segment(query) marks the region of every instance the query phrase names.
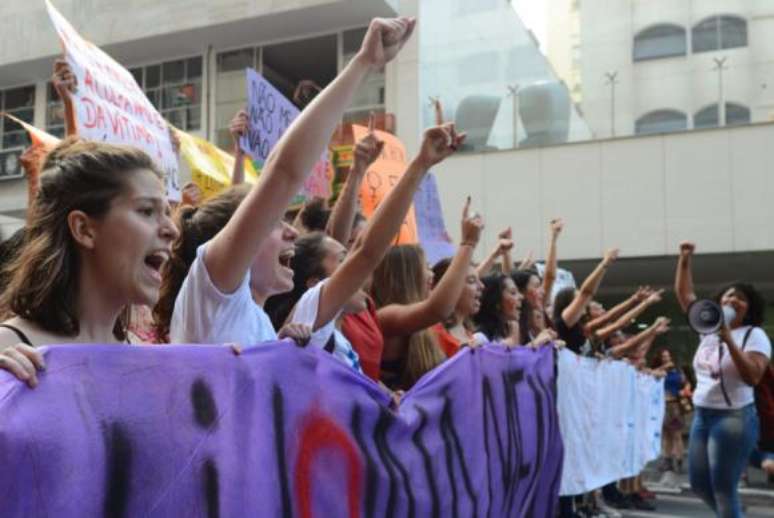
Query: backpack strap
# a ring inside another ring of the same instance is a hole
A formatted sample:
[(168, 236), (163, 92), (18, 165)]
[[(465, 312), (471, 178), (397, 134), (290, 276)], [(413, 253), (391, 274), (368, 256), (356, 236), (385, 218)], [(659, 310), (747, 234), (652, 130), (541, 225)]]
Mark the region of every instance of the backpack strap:
[(741, 346), (741, 350), (743, 351), (754, 328), (753, 326), (750, 326), (746, 332), (744, 336), (743, 341)]
[[(722, 354), (723, 348), (722, 343), (719, 349), (719, 369), (721, 388), (722, 393), (727, 406), (731, 407), (731, 402), (725, 387), (722, 368)], [(740, 349), (743, 351), (754, 328), (751, 325), (745, 333)]]

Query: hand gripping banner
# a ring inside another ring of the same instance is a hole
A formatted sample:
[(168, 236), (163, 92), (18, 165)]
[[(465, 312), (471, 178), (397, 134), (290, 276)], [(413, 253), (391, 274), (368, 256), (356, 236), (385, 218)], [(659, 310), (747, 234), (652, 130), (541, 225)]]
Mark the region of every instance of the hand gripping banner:
[(507, 349), (494, 346), (462, 352), (418, 382), (394, 412), (381, 388), (320, 350), (305, 350), (280, 341), (234, 355), (229, 348), (214, 346), (53, 346), (46, 351), (47, 370), (41, 374), (39, 387), (32, 389), (0, 371), (0, 497), (3, 517), (242, 517), (458, 517), (553, 516), (561, 478), (562, 448), (557, 418), (553, 350)]

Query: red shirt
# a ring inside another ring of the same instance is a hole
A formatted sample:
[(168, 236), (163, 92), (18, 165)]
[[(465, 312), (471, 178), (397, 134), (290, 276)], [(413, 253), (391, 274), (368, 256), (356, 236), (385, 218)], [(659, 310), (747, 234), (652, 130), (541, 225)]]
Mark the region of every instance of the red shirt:
[(435, 335), (439, 345), (445, 354), (447, 358), (450, 358), (459, 351), (462, 343), (449, 332), (442, 323), (438, 323), (431, 328)]
[(367, 304), (367, 309), (359, 313), (345, 315), (342, 319), (341, 331), (351, 343), (358, 355), (361, 366), (365, 374), (375, 381), (380, 381), (380, 368), (384, 347), (384, 338), (377, 318), (375, 305), (369, 297)]

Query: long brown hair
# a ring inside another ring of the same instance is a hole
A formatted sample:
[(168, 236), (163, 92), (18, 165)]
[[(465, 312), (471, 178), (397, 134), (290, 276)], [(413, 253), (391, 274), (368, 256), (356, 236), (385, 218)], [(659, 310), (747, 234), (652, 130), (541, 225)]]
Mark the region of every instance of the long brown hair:
[[(425, 297), (424, 290), (425, 281), (423, 273), (426, 267), (425, 253), (419, 245), (398, 245), (390, 249), (374, 273), (371, 294), (378, 308), (393, 304), (406, 305), (422, 301)], [(408, 338), (408, 350), (403, 371), (403, 386), (410, 387), (424, 374), (443, 362), (447, 358), (438, 345), (433, 334), (428, 328), (412, 334)]]
[[(0, 299), (0, 312), (5, 319), (15, 315), (30, 320), (48, 332), (68, 336), (76, 336), (79, 332), (79, 317), (76, 311), (81, 264), (78, 247), (70, 231), (67, 218), (72, 211), (79, 210), (94, 218), (100, 218), (109, 211), (112, 201), (126, 190), (128, 178), (139, 170), (149, 170), (161, 179), (162, 175), (148, 154), (136, 148), (68, 138), (47, 156), (40, 179), (40, 187), (30, 209), (22, 247), (14, 260), (7, 265), (5, 273), (10, 280)], [(124, 311), (113, 330), (117, 339), (125, 339), (125, 329), (128, 312)]]
[(176, 224), (179, 230), (179, 237), (173, 242), (171, 258), (162, 267), (162, 282), (159, 299), (153, 310), (154, 328), (159, 340), (164, 341), (168, 335), (176, 298), (192, 264), (196, 257), (197, 248), (211, 239), (225, 226), (249, 191), (251, 186), (243, 184), (228, 189), (222, 193), (197, 207), (183, 205), (176, 212)]

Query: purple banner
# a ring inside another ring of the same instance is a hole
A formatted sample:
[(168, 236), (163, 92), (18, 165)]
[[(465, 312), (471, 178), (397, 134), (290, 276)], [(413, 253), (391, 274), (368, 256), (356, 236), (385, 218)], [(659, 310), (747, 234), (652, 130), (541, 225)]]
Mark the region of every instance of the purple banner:
[(553, 350), (507, 349), (495, 346), (463, 352), (423, 378), (405, 397), (395, 412), (379, 387), (320, 350), (303, 350), (284, 342), (253, 348), (236, 357), (228, 348), (212, 346), (56, 346), (46, 352), (47, 366), (36, 389), (32, 389), (0, 372), (0, 497), (3, 517), (272, 516), (311, 518), (315, 517), (552, 516), (557, 502), (563, 452), (556, 410)]
[(446, 230), (435, 177), (432, 173), (428, 173), (422, 181), (414, 196), (414, 204), (418, 235), (420, 243), (425, 251), (428, 261), (432, 265), (442, 259), (454, 256), (456, 249)]

